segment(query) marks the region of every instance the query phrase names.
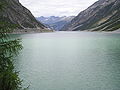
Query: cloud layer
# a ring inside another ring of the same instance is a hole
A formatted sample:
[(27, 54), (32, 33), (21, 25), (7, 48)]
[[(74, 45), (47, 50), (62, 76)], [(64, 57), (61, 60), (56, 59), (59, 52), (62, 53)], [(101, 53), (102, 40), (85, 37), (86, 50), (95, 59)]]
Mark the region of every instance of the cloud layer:
[(41, 16), (69, 16), (76, 15), (81, 11), (85, 9), (95, 2), (96, 1), (98, 0), (20, 0), (20, 2), (32, 12), (34, 16), (38, 17)]

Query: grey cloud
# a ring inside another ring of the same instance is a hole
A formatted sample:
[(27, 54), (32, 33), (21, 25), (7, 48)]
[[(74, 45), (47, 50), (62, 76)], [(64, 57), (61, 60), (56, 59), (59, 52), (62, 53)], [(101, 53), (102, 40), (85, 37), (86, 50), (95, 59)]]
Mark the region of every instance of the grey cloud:
[(60, 16), (65, 16), (65, 15), (67, 16), (72, 15), (76, 15), (81, 11), (85, 9), (96, 1), (98, 0), (20, 0), (21, 3), (30, 10), (31, 10), (31, 11), (36, 17), (41, 16), (53, 16), (51, 15)]

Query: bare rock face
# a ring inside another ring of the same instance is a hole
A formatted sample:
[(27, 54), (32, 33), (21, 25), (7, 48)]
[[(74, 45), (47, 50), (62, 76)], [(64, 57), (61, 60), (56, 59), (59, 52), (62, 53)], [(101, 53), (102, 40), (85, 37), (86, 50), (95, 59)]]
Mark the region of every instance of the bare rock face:
[(19, 25), (19, 28), (24, 28), (22, 29), (29, 28), (38, 28), (43, 29), (46, 27), (44, 25), (37, 21), (30, 11), (26, 8), (20, 4), (19, 0), (0, 0), (0, 2), (5, 3), (6, 4), (6, 8), (0, 13), (0, 20), (3, 20), (9, 22), (13, 24), (15, 24)]
[(100, 0), (96, 2), (85, 10), (79, 13), (77, 17), (76, 17), (68, 24), (63, 27), (62, 30), (74, 31), (81, 30), (81, 31), (83, 30), (98, 31), (113, 31), (119, 28), (120, 28), (120, 0)]

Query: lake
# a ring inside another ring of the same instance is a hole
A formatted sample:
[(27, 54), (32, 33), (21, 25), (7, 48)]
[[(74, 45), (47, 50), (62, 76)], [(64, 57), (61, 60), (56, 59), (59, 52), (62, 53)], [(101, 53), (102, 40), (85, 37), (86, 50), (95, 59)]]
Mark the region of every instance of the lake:
[(15, 65), (17, 70), (20, 71), (20, 76), (22, 80), (23, 78), (23, 85), (25, 86), (29, 86), (30, 84), (29, 90), (120, 90), (120, 34), (114, 33), (109, 33), (89, 32), (55, 32), (51, 33), (47, 33), (27, 34), (15, 35), (15, 37), (23, 38), (22, 39), (22, 43), (24, 47), (17, 58)]

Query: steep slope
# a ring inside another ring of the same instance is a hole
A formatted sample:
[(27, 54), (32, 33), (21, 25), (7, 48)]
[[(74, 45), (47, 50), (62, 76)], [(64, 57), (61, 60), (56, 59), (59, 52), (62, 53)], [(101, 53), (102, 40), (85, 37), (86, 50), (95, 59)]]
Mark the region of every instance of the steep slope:
[(63, 26), (72, 20), (75, 16), (70, 16), (66, 17), (68, 16), (59, 17), (53, 16), (49, 17), (45, 17), (41, 16), (42, 17), (38, 17), (37, 20), (38, 20), (44, 24), (48, 27), (55, 30), (59, 31)]
[(19, 25), (19, 28), (24, 28), (22, 29), (27, 28), (38, 28), (43, 29), (46, 27), (44, 25), (37, 21), (30, 11), (23, 6), (19, 3), (19, 0), (0, 0), (0, 3), (5, 3), (6, 4), (6, 8), (0, 13), (0, 20), (3, 20), (9, 22), (13, 24), (15, 24)]
[(62, 30), (69, 30), (74, 31), (79, 30), (83, 30), (98, 31), (112, 31), (116, 30), (120, 28), (120, 0), (100, 0), (96, 2), (85, 10), (83, 11), (68, 24), (63, 27)]

